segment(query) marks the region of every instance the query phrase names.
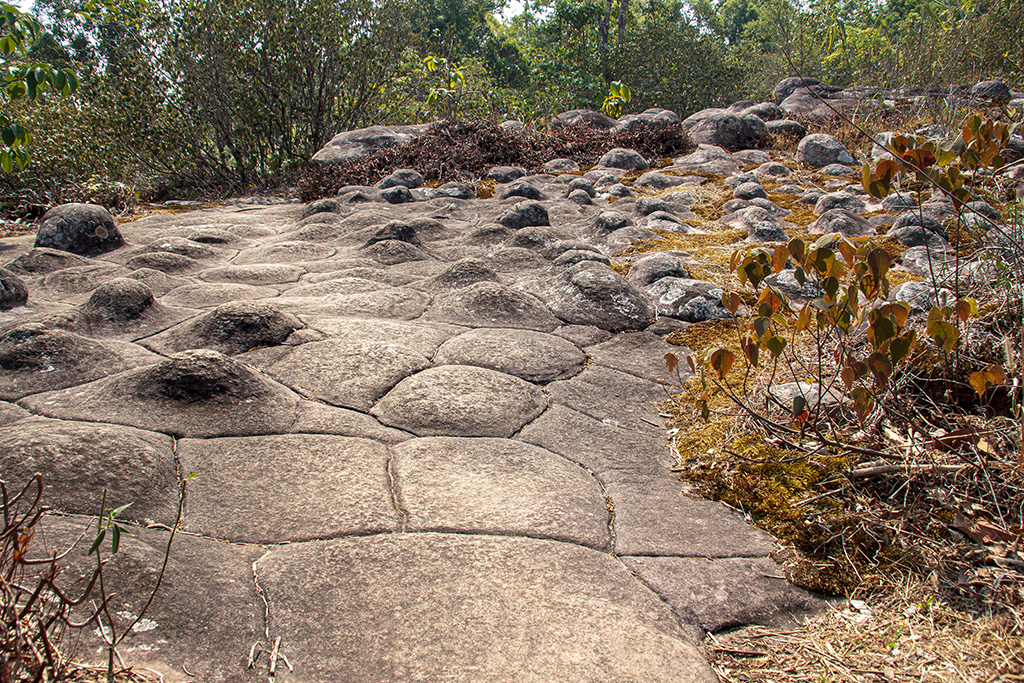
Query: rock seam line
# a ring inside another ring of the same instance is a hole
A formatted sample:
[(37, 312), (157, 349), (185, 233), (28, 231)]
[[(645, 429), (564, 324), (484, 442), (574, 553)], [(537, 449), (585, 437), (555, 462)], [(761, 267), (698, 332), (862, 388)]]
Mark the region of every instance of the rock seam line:
[(392, 505), (399, 517), (398, 533), (406, 533), (408, 521), (409, 513), (401, 506), (398, 486), (397, 475), (394, 468), (394, 463), (396, 455), (391, 446), (386, 446), (388, 456), (385, 467), (385, 472), (389, 490)]

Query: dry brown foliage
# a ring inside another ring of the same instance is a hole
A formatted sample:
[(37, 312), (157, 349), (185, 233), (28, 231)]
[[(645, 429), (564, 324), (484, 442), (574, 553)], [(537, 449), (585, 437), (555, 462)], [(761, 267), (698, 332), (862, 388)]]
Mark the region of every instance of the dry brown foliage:
[(548, 132), (529, 129), (515, 130), (502, 129), (494, 120), (478, 119), (471, 121), (441, 121), (433, 124), (425, 134), (407, 143), (386, 148), (352, 163), (328, 166), (311, 166), (300, 177), (298, 187), (301, 201), (310, 201), (335, 194), (339, 188), (349, 185), (370, 185), (398, 168), (414, 168), (429, 181), (473, 180), (482, 177), (494, 166), (519, 166), (536, 173), (546, 161), (557, 158), (569, 158), (584, 166), (593, 165), (608, 150), (617, 147), (634, 149), (649, 159), (668, 157), (683, 153), (695, 147), (686, 134), (679, 130), (603, 132), (580, 126)]

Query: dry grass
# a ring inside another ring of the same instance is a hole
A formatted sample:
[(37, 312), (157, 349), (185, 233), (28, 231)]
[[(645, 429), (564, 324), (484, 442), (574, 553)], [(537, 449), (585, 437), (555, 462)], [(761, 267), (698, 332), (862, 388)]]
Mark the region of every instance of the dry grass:
[(796, 629), (778, 633), (761, 627), (751, 627), (707, 638), (706, 649), (712, 665), (724, 683), (845, 683), (853, 681), (874, 682), (970, 683), (1024, 681), (1024, 643), (1017, 622), (1005, 616), (975, 618), (953, 609), (934, 598), (935, 587), (927, 580), (908, 578), (889, 584), (885, 593), (847, 601)]

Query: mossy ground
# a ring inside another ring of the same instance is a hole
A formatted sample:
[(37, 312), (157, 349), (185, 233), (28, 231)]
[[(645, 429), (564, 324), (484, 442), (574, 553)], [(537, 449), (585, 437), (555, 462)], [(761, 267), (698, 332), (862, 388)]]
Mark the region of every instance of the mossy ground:
[[(763, 368), (747, 368), (738, 341), (749, 320), (739, 319), (692, 324), (667, 336), (667, 340), (688, 350), (699, 367), (710, 347), (728, 348), (738, 358), (726, 377), (729, 390), (714, 382), (691, 378), (666, 407), (672, 418), (672, 444), (677, 454), (676, 470), (693, 491), (742, 511), (757, 525), (773, 533), (785, 545), (789, 578), (799, 585), (834, 595), (867, 595), (886, 600), (899, 576), (935, 584), (946, 605), (979, 614), (1024, 604), (1024, 586), (1019, 572), (996, 586), (990, 578), (971, 586), (957, 583), (964, 571), (975, 576), (978, 567), (963, 559), (979, 548), (952, 526), (958, 512), (970, 500), (980, 514), (990, 516), (1024, 502), (1021, 474), (1000, 473), (1001, 484), (982, 504), (984, 480), (993, 478), (972, 449), (934, 449), (931, 437), (896, 435), (906, 425), (896, 414), (867, 430), (862, 430), (849, 406), (841, 405), (830, 419), (831, 439), (859, 446), (861, 451), (821, 446), (805, 433), (798, 450), (765, 433), (737, 401), (761, 400), (769, 382), (787, 380)], [(722, 205), (733, 196), (718, 177), (704, 184), (677, 187), (657, 193), (688, 192), (697, 200), (689, 207), (696, 217), (687, 221), (702, 233), (689, 235), (658, 231), (658, 239), (635, 244), (614, 260), (613, 267), (623, 275), (642, 254), (668, 250), (689, 253), (693, 277), (716, 282), (729, 290), (743, 292), (728, 266), (733, 250), (752, 248), (745, 232), (721, 223)], [(773, 191), (785, 183), (825, 188), (834, 179), (793, 164), (786, 151), (771, 154), (795, 170), (789, 178), (762, 181), (771, 201), (791, 212), (783, 218), (787, 236), (813, 242), (818, 236), (807, 229), (817, 219), (812, 206), (798, 203), (798, 196)], [(939, 402), (924, 410), (941, 413), (948, 396), (927, 398), (922, 386), (943, 373), (946, 359), (927, 343), (921, 343), (908, 365), (908, 373), (888, 390), (901, 409), (922, 400)], [(968, 417), (963, 410), (979, 403), (966, 392), (951, 413), (927, 418), (938, 435), (962, 428), (985, 430), (985, 419)], [(869, 242), (887, 251), (898, 266), (905, 248), (880, 230)], [(896, 267), (887, 274), (891, 287), (923, 278)], [(798, 343), (789, 348), (813, 366), (814, 344)], [(872, 452), (892, 453), (905, 468), (890, 471)], [(850, 473), (880, 467), (883, 475), (863, 477)], [(711, 412), (707, 422), (700, 420), (702, 398)], [(953, 480), (934, 466), (960, 472)], [(1020, 533), (1019, 510), (1010, 526)], [(777, 414), (770, 416), (784, 424), (790, 417)], [(901, 456), (904, 439), (913, 444)], [(835, 369), (824, 359), (825, 375)]]

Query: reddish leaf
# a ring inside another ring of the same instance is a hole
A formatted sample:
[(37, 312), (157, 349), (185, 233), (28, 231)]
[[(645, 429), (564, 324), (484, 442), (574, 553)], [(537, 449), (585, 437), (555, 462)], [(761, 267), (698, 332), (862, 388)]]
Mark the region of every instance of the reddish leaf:
[(731, 313), (735, 315), (740, 305), (741, 300), (738, 294), (734, 292), (723, 292), (722, 297), (723, 306)]
[(669, 372), (673, 374), (676, 370), (678, 363), (678, 359), (676, 355), (670, 352), (664, 355), (664, 359)]
[(965, 297), (965, 298), (958, 300), (955, 305), (955, 311), (960, 320), (965, 322), (971, 317), (977, 314), (978, 310), (976, 301), (969, 297)]
[(846, 387), (847, 391), (851, 391), (855, 377), (855, 372), (853, 368), (849, 366), (842, 368), (840, 375), (843, 382)]
[(789, 257), (788, 245), (779, 245), (774, 251), (772, 257), (772, 267), (774, 272), (778, 273), (784, 270)]
[(954, 528), (967, 536), (977, 543), (984, 544), (990, 544), (998, 542), (1005, 543), (1013, 543), (1021, 537), (985, 519), (972, 520), (958, 511), (954, 520)]
[(794, 238), (788, 243), (787, 247), (790, 255), (794, 261), (802, 265), (803, 264), (806, 250), (806, 246), (804, 242), (798, 238)]
[(719, 379), (724, 379), (735, 360), (735, 355), (730, 351), (726, 349), (716, 349), (710, 356), (711, 365), (718, 375)]
[(889, 358), (885, 355), (879, 352), (874, 352), (867, 360), (868, 366), (875, 377), (879, 385), (885, 386), (892, 374), (892, 365)]

